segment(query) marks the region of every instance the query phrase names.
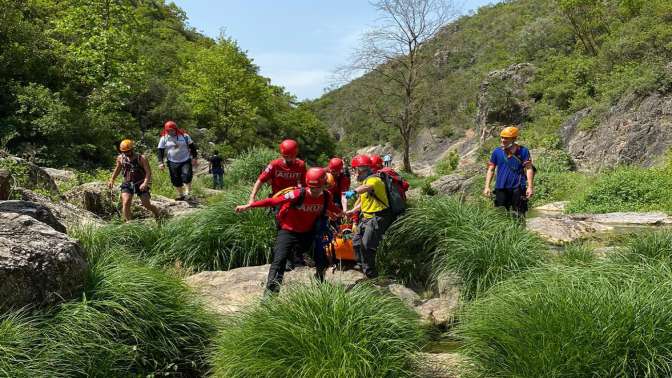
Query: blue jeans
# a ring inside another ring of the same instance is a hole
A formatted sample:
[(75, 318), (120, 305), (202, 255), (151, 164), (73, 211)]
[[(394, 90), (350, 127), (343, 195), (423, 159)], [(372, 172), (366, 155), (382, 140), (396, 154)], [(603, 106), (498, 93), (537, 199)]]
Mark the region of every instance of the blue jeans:
[(213, 188), (216, 189), (222, 189), (223, 187), (223, 173), (214, 173), (214, 171), (212, 175), (213, 177)]

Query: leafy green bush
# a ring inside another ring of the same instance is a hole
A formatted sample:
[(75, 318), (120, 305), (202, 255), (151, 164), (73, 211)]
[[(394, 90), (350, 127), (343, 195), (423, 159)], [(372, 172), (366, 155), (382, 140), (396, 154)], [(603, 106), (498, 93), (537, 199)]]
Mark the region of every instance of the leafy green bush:
[(278, 158), (278, 153), (268, 148), (253, 147), (240, 155), (235, 159), (225, 173), (224, 182), (225, 186), (242, 185), (248, 183), (250, 185), (255, 182), (261, 172), (271, 160)]
[(309, 285), (289, 286), (283, 289), (283, 294), (265, 301), (230, 319), (224, 326), (217, 340), (217, 346), (212, 358), (214, 377), (401, 377), (413, 375), (411, 363), (423, 340), (423, 333), (417, 320), (417, 314), (397, 298), (381, 293), (372, 286), (360, 284), (348, 291), (341, 285), (313, 283)]
[(494, 284), (514, 274), (539, 265), (543, 262), (544, 256), (541, 241), (505, 215), (494, 209), (464, 202), (451, 198), (439, 196), (422, 200), (388, 230), (379, 254), (382, 270), (387, 274), (395, 274), (405, 281), (426, 284), (437, 281), (443, 275), (454, 273), (462, 277), (465, 297), (472, 298), (479, 295)]
[(598, 176), (594, 183), (587, 188), (584, 193), (571, 200), (567, 210), (573, 212), (604, 213), (622, 211), (648, 211), (655, 210), (672, 211), (672, 177), (665, 170), (628, 167), (620, 167)]
[(460, 158), (457, 152), (452, 149), (447, 155), (436, 164), (435, 169), (436, 174), (442, 176), (447, 175), (453, 172), (457, 167), (459, 163)]
[(667, 264), (645, 266), (613, 265), (609, 264), (588, 268), (562, 266), (534, 271), (503, 283), (466, 307), (456, 333), (464, 339), (463, 352), (471, 363), (466, 365), (475, 375), (530, 377), (639, 376), (646, 377), (669, 376), (672, 372), (670, 356), (672, 313), (668, 310), (672, 299), (672, 270)]

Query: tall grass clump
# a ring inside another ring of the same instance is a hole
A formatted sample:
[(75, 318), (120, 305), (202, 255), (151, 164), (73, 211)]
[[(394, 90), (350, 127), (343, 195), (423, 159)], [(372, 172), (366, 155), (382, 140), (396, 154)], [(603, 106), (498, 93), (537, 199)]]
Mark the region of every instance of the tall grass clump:
[(404, 280), (427, 285), (434, 283), (443, 276), (457, 274), (462, 278), (466, 297), (472, 297), (486, 289), (493, 284), (509, 276), (540, 264), (544, 257), (541, 241), (501, 212), (489, 207), (464, 202), (455, 198), (436, 196), (420, 201), (412, 208), (387, 231), (379, 256), (385, 273), (398, 275)]
[(270, 161), (279, 157), (278, 153), (266, 147), (253, 147), (240, 155), (233, 161), (225, 173), (224, 180), (224, 185), (228, 187), (241, 184), (251, 184), (255, 182), (261, 172), (267, 165)]
[(90, 259), (90, 273), (82, 300), (68, 302), (53, 310), (44, 332), (44, 348), (42, 353), (50, 371), (58, 372), (64, 376), (121, 376), (160, 373), (198, 374), (207, 371), (207, 363), (204, 357), (212, 336), (216, 331), (216, 319), (206, 311), (182, 281), (153, 268), (146, 267), (124, 252), (109, 250), (104, 253), (92, 255)]
[(463, 353), (469, 358), (471, 372), (479, 376), (542, 377), (659, 377), (672, 375), (672, 312), (668, 310), (672, 304), (672, 270), (668, 264), (636, 265), (604, 264), (589, 268), (559, 266), (533, 271), (503, 283), (489, 291), (487, 295), (469, 304), (463, 313), (456, 334), (464, 339)]
[(348, 292), (342, 285), (315, 284), (284, 287), (282, 295), (263, 302), (228, 321), (220, 333), (212, 359), (214, 377), (396, 377), (413, 376), (412, 365), (413, 353), (418, 351), (424, 339), (416, 313), (397, 298), (380, 292), (370, 285), (358, 285)]
[(234, 210), (236, 206), (247, 203), (249, 195), (249, 188), (235, 187), (227, 189), (221, 196), (219, 201), (204, 209), (192, 214), (171, 220), (163, 226), (161, 238), (156, 241), (151, 252), (151, 260), (161, 265), (171, 264), (178, 261), (184, 266), (196, 270), (227, 270), (243, 266), (262, 265), (269, 261), (274, 238), (276, 234), (276, 227), (272, 215), (264, 209), (257, 209), (237, 215)]
[(672, 262), (672, 230), (662, 230), (658, 231), (652, 231), (641, 233), (631, 235), (623, 247), (619, 249), (618, 253), (613, 255), (612, 260), (621, 263), (625, 262), (632, 263), (645, 263), (652, 260), (663, 261), (668, 263)]
[(578, 242), (566, 245), (564, 249), (557, 256), (555, 260), (562, 265), (577, 266), (587, 266), (595, 263), (596, 259), (594, 250), (587, 244)]
[(39, 327), (39, 319), (22, 311), (6, 313), (0, 315), (0, 376), (7, 377), (35, 377), (44, 372), (44, 366), (40, 364), (41, 360), (36, 356), (39, 352), (38, 348), (40, 338)]
[(163, 229), (158, 225), (153, 222), (129, 222), (125, 223), (108, 224), (101, 227), (87, 226), (75, 228), (69, 230), (69, 235), (74, 238), (78, 239), (82, 245), (89, 253), (98, 254), (105, 254), (107, 250), (114, 249), (125, 249), (132, 254), (144, 258), (150, 256), (156, 242), (162, 238)]

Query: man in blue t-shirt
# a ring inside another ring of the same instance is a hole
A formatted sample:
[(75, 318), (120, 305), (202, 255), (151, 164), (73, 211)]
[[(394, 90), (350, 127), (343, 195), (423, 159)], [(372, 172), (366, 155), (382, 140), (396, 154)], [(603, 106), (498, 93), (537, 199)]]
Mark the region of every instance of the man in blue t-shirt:
[(492, 154), (489, 162), (483, 194), (487, 197), (491, 196), (490, 184), (496, 170), (495, 198), (494, 202), (496, 207), (503, 207), (521, 217), (525, 214), (528, 208), (527, 203), (534, 193), (533, 184), (534, 172), (530, 153), (528, 149), (515, 143), (519, 133), (518, 127), (508, 126), (500, 134), (501, 146), (495, 149)]

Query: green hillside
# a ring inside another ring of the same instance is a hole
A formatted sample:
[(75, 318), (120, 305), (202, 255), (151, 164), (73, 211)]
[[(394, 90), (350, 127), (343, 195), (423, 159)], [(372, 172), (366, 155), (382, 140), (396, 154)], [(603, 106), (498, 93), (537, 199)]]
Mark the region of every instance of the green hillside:
[[(571, 115), (582, 108), (593, 107), (592, 116), (581, 125), (586, 128), (595, 127), (612, 104), (625, 94), (634, 92), (645, 94), (654, 91), (667, 92), (672, 86), (672, 69), (666, 68), (672, 57), (672, 3), (665, 0), (515, 0), (481, 8), (476, 14), (462, 17), (444, 28), (438, 37), (424, 49), (424, 59), (431, 59), (429, 82), (420, 88), (428, 104), (420, 121), (422, 127), (435, 129), (443, 135), (459, 135), (464, 130), (476, 126), (477, 101), (480, 85), (489, 72), (505, 68), (516, 63), (532, 63), (537, 69), (535, 79), (527, 89), (535, 101), (530, 112), (523, 121), (526, 143), (534, 147), (557, 147), (557, 128)], [(329, 93), (310, 104), (321, 119), (342, 136), (343, 146), (358, 147), (388, 141), (399, 144), (397, 132), (379, 123), (362, 111), (361, 100), (367, 96), (367, 81), (374, 80), (369, 74)], [(496, 104), (498, 112), (497, 122), (511, 123), (511, 89), (503, 85), (492, 90), (490, 102)]]

